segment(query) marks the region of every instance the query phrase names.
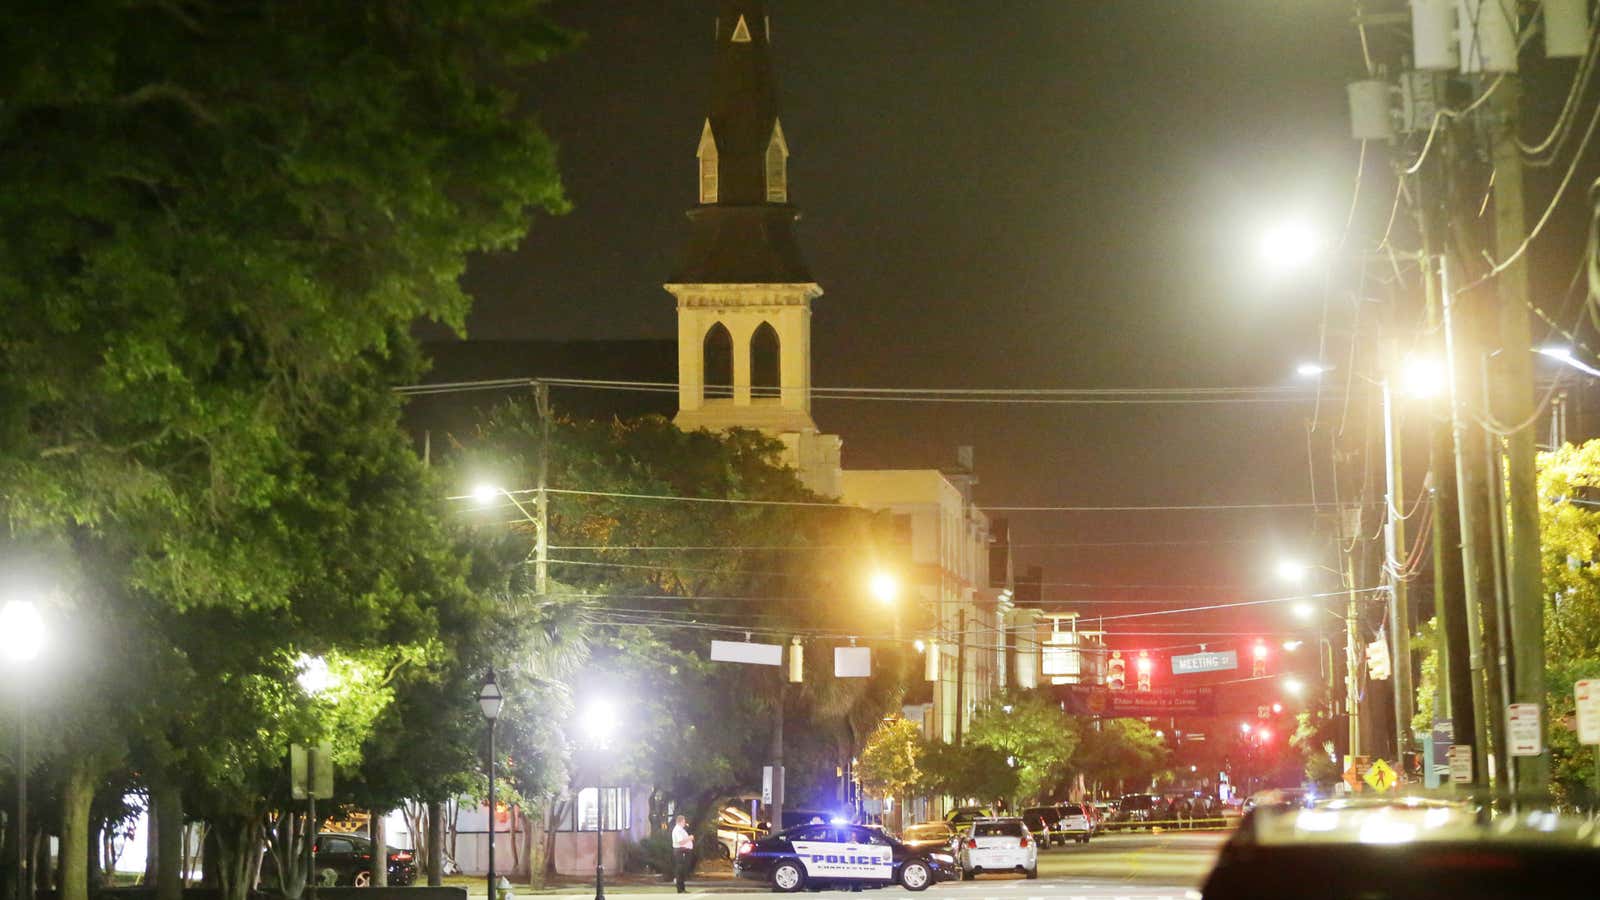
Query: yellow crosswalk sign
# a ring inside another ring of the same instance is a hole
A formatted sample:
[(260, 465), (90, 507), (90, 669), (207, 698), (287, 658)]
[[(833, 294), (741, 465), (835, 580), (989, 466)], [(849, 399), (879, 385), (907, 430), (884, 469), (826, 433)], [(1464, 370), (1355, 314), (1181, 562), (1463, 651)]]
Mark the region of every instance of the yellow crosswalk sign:
[(1377, 759), (1372, 764), (1363, 779), (1377, 792), (1384, 792), (1392, 788), (1398, 781), (1398, 775), (1383, 759)]

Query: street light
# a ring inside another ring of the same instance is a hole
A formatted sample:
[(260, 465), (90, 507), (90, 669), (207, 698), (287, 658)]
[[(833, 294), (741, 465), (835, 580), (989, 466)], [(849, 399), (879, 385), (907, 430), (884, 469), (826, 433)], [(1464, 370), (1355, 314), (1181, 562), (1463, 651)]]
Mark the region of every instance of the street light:
[(496, 681), (495, 671), (491, 668), (479, 692), (478, 701), (481, 710), (488, 723), (488, 845), (487, 900), (496, 900), (495, 843), (496, 796), (495, 751), (495, 726), (503, 704), (503, 695)]
[(1301, 620), (1308, 620), (1314, 616), (1315, 608), (1311, 603), (1300, 602), (1293, 605), (1291, 609), (1294, 615)]
[(869, 584), (871, 592), (875, 599), (885, 604), (892, 604), (898, 599), (900, 588), (899, 580), (893, 575), (887, 572), (880, 571), (873, 574)]
[[(306, 754), (307, 765), (306, 776), (307, 821), (306, 870), (307, 874), (306, 897), (310, 900), (317, 900), (317, 887), (316, 855), (318, 834), (315, 802), (317, 798), (317, 763), (322, 754), (313, 746), (308, 746)], [(296, 681), (308, 698), (313, 700), (336, 684), (337, 679), (330, 671), (326, 660), (320, 656), (312, 656), (302, 653), (296, 659)]]
[(29, 868), (30, 846), (27, 818), (27, 696), (20, 670), (36, 660), (43, 651), (47, 635), (43, 620), (35, 604), (26, 600), (13, 600), (0, 607), (0, 655), (17, 670), (11, 679), (18, 689), (17, 806), (14, 831), (16, 835), (17, 856), (15, 897), (19, 900), (33, 900), (33, 887)]
[(1328, 367), (1316, 362), (1305, 362), (1297, 365), (1296, 370), (1297, 375), (1304, 378), (1318, 378), (1332, 370)]
[(1295, 697), (1301, 697), (1305, 690), (1305, 684), (1296, 678), (1290, 677), (1283, 680), (1283, 687), (1285, 692)]
[[(607, 748), (618, 723), (617, 711), (611, 702), (604, 698), (593, 698), (584, 709), (581, 727), (597, 751), (597, 756)], [(604, 900), (603, 842), (605, 801), (603, 778), (599, 776), (599, 768), (597, 765), (596, 792), (596, 900)]]
[(1399, 386), (1402, 392), (1413, 399), (1429, 399), (1441, 395), (1449, 388), (1448, 372), (1437, 359), (1424, 356), (1413, 356), (1406, 359), (1402, 364), (1399, 375)]
[(1322, 242), (1315, 229), (1302, 220), (1287, 220), (1268, 228), (1261, 234), (1258, 245), (1258, 255), (1263, 264), (1270, 269), (1284, 273), (1300, 269), (1315, 259), (1321, 250)]

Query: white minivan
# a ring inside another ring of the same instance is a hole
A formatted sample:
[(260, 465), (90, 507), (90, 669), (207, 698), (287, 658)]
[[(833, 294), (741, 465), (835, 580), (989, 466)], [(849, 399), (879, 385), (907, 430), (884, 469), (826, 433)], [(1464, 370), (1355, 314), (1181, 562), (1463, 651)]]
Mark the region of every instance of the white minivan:
[(972, 821), (963, 832), (960, 849), (959, 862), (963, 880), (970, 880), (979, 874), (998, 872), (1020, 872), (1030, 879), (1037, 878), (1037, 842), (1031, 837), (1024, 821), (1019, 818), (987, 818)]

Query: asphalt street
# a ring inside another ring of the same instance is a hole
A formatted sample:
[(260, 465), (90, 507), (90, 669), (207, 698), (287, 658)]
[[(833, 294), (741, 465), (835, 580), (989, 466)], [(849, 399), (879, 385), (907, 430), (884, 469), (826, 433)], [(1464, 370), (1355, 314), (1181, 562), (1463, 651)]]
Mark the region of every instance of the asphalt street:
[[(1087, 844), (1050, 849), (1040, 856), (1039, 878), (1031, 881), (1016, 875), (981, 876), (972, 882), (947, 882), (930, 888), (926, 895), (932, 900), (942, 897), (958, 900), (1181, 900), (1203, 882), (1227, 833), (1221, 832), (1168, 832), (1154, 835), (1140, 833), (1104, 835)], [(772, 897), (773, 891), (755, 883), (711, 878), (695, 878), (685, 900)], [(671, 892), (670, 886), (624, 884), (606, 887), (608, 897)], [(581, 889), (577, 885), (545, 891), (538, 896), (563, 900), (588, 900), (595, 894), (591, 885)], [(901, 888), (886, 888), (878, 897), (911, 896)]]

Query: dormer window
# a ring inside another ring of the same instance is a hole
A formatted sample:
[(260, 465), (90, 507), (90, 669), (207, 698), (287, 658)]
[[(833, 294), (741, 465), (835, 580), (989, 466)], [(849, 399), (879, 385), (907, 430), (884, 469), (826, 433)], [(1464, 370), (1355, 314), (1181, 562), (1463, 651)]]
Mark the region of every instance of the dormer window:
[(708, 118), (705, 123), (697, 153), (699, 164), (699, 198), (701, 204), (713, 204), (718, 202), (719, 196), (718, 169), (718, 155), (714, 137)]
[(767, 201), (771, 203), (788, 203), (787, 180), (787, 162), (788, 150), (780, 124), (775, 120), (773, 132), (765, 155), (766, 193)]

